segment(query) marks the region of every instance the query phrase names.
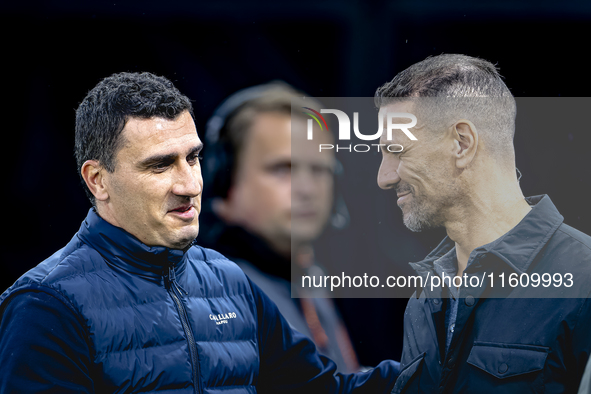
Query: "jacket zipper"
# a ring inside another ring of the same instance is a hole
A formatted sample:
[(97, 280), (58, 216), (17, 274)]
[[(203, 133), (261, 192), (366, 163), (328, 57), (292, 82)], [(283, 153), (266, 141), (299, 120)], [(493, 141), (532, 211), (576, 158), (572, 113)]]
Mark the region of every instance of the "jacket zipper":
[[(167, 276), (165, 273), (165, 286), (176, 306), (188, 343), (192, 369), (194, 388), (195, 393), (198, 394), (202, 392), (201, 383), (199, 377), (199, 371), (198, 354), (196, 344), (186, 311), (186, 310), (180, 298), (182, 298), (182, 294), (180, 286), (177, 284), (173, 267), (169, 265)], [(186, 291), (182, 291), (186, 294)]]

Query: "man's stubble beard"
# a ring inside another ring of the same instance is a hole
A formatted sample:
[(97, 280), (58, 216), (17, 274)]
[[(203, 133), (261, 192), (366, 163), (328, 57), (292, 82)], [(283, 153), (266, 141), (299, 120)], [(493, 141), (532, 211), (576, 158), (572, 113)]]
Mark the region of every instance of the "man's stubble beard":
[(414, 232), (419, 232), (444, 226), (444, 211), (458, 202), (462, 198), (455, 185), (450, 185), (440, 184), (436, 189), (438, 192), (435, 197), (431, 197), (423, 195), (416, 196), (415, 188), (411, 186), (403, 186), (401, 190), (410, 190), (412, 198), (400, 207), (402, 211), (404, 225), (410, 230)]
[(403, 216), (403, 223), (408, 229), (414, 232), (419, 232), (441, 226), (436, 213), (436, 209), (425, 201), (421, 201), (413, 195), (412, 200), (405, 204), (407, 206), (405, 210), (402, 210)]
[[(396, 187), (396, 193), (400, 195), (406, 192), (411, 192), (411, 197), (409, 201), (400, 206), (403, 216), (403, 223), (410, 230), (414, 232), (420, 232), (441, 227), (445, 227), (447, 213), (456, 206), (461, 205), (465, 202), (467, 185), (463, 184), (456, 173), (453, 169), (449, 169), (444, 166), (432, 164), (432, 170), (427, 172), (428, 183), (421, 186), (414, 185), (404, 182), (400, 182)], [(419, 188), (419, 193), (417, 194), (417, 188)]]

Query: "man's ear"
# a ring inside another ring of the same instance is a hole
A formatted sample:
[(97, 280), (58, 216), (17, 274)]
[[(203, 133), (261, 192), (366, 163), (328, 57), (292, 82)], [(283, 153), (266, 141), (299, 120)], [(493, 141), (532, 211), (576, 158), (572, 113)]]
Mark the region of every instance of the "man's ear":
[(105, 179), (104, 174), (106, 170), (98, 161), (94, 160), (88, 160), (81, 166), (81, 174), (88, 188), (98, 201), (103, 201), (108, 200), (109, 196), (105, 183)]
[(478, 133), (473, 123), (467, 120), (461, 120), (452, 125), (452, 137), (454, 140), (453, 154), (456, 161), (456, 167), (462, 169), (466, 168), (473, 160), (476, 154), (478, 147)]

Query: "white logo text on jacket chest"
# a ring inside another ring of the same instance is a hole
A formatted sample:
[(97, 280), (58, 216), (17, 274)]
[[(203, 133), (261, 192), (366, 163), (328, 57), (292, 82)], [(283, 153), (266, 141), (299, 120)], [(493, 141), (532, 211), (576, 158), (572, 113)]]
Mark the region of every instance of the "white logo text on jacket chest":
[(225, 324), (227, 324), (229, 319), (235, 319), (238, 315), (234, 312), (230, 312), (226, 313), (221, 313), (216, 315), (212, 314), (209, 315), (210, 320), (215, 321), (216, 325)]

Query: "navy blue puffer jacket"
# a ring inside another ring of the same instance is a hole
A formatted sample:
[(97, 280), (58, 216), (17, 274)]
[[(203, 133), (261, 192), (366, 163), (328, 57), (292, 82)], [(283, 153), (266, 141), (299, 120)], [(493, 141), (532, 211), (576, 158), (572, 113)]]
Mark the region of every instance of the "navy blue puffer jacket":
[(53, 389), (57, 392), (105, 392), (214, 393), (299, 392), (304, 389), (314, 392), (352, 392), (356, 390), (385, 392), (391, 388), (397, 375), (397, 363), (385, 362), (370, 374), (334, 376), (334, 363), (318, 355), (310, 341), (298, 333), (291, 330), (274, 305), (244, 274), (237, 266), (215, 251), (194, 246), (185, 251), (147, 246), (120, 228), (110, 225), (91, 210), (79, 231), (67, 246), (24, 275), (0, 297), (0, 392), (34, 392)]

